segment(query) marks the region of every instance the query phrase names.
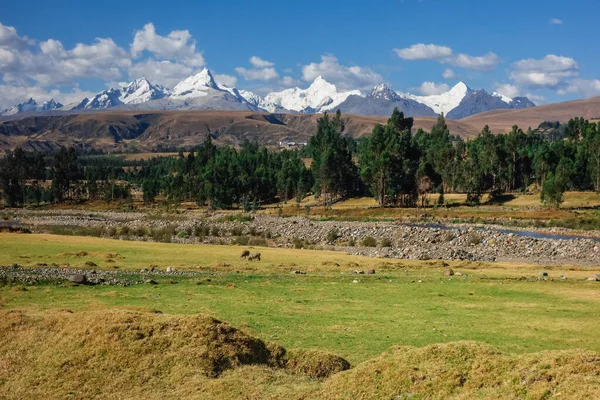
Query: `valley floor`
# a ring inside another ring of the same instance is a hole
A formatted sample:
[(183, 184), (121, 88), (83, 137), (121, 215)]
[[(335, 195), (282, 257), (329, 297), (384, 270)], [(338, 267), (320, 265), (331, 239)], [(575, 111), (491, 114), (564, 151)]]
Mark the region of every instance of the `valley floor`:
[[(4, 210), (6, 233), (0, 233), (0, 373), (0, 397), (36, 398), (43, 393), (49, 398), (160, 398), (174, 393), (180, 398), (438, 398), (591, 398), (600, 396), (600, 343), (597, 311), (600, 306), (597, 232), (548, 227), (513, 227), (533, 233), (568, 235), (564, 238), (535, 238), (500, 232), (502, 227), (456, 221), (452, 230), (429, 226), (406, 225), (382, 215), (380, 220), (341, 221), (343, 215), (289, 217), (224, 213), (211, 215), (195, 210), (166, 214), (157, 210), (129, 212), (77, 210)], [(258, 341), (284, 347), (289, 354), (276, 363), (255, 355), (240, 355), (250, 339), (232, 331), (234, 349), (208, 346), (230, 328), (206, 328), (200, 316), (211, 316), (228, 323)], [(260, 262), (239, 258), (244, 250), (261, 254)], [(76, 284), (68, 280), (77, 274), (86, 275), (91, 284)], [(332, 354), (349, 361), (351, 370), (339, 373), (340, 364)], [(114, 384), (105, 385), (93, 376), (104, 373)], [(315, 377), (326, 366), (332, 366), (330, 373)], [(207, 370), (221, 371), (218, 376), (203, 375)], [(337, 204), (333, 211), (348, 208), (351, 204)], [(496, 228), (491, 234), (475, 227)], [(373, 248), (364, 241), (367, 237), (374, 239)], [(201, 341), (192, 346), (187, 338)], [(311, 356), (298, 356), (309, 349)]]

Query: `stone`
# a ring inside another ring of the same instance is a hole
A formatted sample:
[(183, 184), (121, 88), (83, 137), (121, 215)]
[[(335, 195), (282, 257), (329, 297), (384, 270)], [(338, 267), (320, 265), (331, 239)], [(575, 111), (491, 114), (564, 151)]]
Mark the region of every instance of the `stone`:
[(373, 269), (371, 269), (367, 271), (368, 276), (369, 275), (372, 275), (376, 273), (377, 272)]
[(454, 276), (455, 273), (454, 272), (451, 268), (447, 268), (446, 270), (445, 268), (444, 275), (447, 276)]
[(540, 272), (539, 275), (541, 277), (547, 277), (548, 275), (548, 273), (546, 272)]
[(79, 284), (86, 284), (87, 282), (87, 278), (85, 275), (81, 274), (73, 274), (68, 277), (68, 280), (71, 282)]

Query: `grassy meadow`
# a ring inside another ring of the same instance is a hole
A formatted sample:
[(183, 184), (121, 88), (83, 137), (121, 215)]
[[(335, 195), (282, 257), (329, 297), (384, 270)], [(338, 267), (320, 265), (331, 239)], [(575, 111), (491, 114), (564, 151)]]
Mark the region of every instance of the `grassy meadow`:
[[(238, 259), (243, 247), (134, 242), (95, 238), (29, 234), (0, 234), (0, 266), (16, 262), (25, 266), (43, 264), (84, 268), (88, 260), (105, 269), (136, 270), (154, 265), (162, 269), (172, 265), (182, 271), (199, 271), (198, 277), (158, 277), (159, 285), (106, 286), (37, 285), (21, 289), (9, 286), (0, 287), (0, 308), (26, 310), (70, 309), (76, 311), (124, 309), (145, 312), (160, 311), (167, 314), (209, 314), (226, 321), (261, 339), (278, 343), (285, 347), (326, 350), (341, 355), (353, 363), (359, 363), (375, 356), (395, 345), (423, 346), (435, 343), (473, 340), (488, 343), (510, 354), (518, 354), (550, 349), (568, 349), (579, 348), (600, 351), (599, 321), (600, 295), (596, 282), (585, 282), (584, 277), (600, 272), (598, 268), (467, 262), (413, 261), (375, 259), (325, 251), (260, 248), (262, 262), (249, 262)], [(519, 278), (537, 277), (541, 270), (549, 273), (548, 281), (524, 281)], [(354, 269), (365, 270), (375, 268), (376, 275), (352, 275)], [(450, 277), (443, 275), (447, 264), (462, 275)], [(295, 269), (307, 275), (292, 274)], [(561, 275), (569, 277), (566, 281), (559, 279)]]

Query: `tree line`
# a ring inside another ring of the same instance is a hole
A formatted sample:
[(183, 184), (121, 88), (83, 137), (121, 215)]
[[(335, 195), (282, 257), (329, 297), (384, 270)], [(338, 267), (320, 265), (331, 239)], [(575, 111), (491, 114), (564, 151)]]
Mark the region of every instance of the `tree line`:
[(376, 124), (370, 136), (356, 140), (344, 135), (345, 127), (339, 110), (333, 117), (325, 113), (318, 121), (316, 133), (312, 136), (306, 149), (274, 151), (247, 141), (239, 148), (214, 146), (210, 136), (195, 150), (185, 156), (180, 152), (179, 157), (157, 157), (132, 163), (114, 156), (79, 157), (73, 148), (62, 148), (51, 157), (38, 152), (28, 153), (19, 148), (8, 152), (0, 161), (0, 186), (3, 202), (10, 207), (47, 202), (59, 202), (85, 199), (130, 200), (133, 187), (142, 191), (144, 201), (149, 203), (160, 197), (170, 202), (192, 201), (215, 209), (239, 207), (249, 211), (263, 204), (299, 200), (312, 193), (326, 205), (351, 196), (373, 196), (381, 206), (412, 206), (427, 205), (430, 193), (439, 193), (438, 204), (444, 204), (444, 193), (466, 193), (468, 204), (479, 204), (486, 193), (493, 202), (505, 194), (540, 189), (541, 201), (558, 207), (566, 190), (600, 190), (600, 131), (598, 125), (581, 118), (574, 118), (564, 125), (550, 122), (544, 123), (537, 129), (524, 131), (515, 126), (506, 134), (493, 134), (486, 125), (477, 137), (468, 140), (452, 135), (442, 114), (428, 133), (421, 129), (413, 132), (414, 120), (395, 109), (385, 125)]

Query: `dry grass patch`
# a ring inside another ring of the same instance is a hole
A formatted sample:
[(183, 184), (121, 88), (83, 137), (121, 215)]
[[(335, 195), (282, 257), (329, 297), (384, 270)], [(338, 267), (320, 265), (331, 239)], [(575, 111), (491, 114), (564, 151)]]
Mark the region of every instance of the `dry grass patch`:
[(433, 345), (422, 348), (402, 347), (394, 349), (373, 360), (362, 363), (351, 371), (340, 373), (324, 383), (324, 391), (317, 397), (325, 399), (401, 399), (408, 398), (445, 399), (510, 399), (547, 399), (555, 397), (574, 399), (600, 398), (600, 358), (597, 353), (581, 351), (544, 352), (515, 357), (505, 356), (490, 346), (474, 342), (458, 342), (449, 344)]

